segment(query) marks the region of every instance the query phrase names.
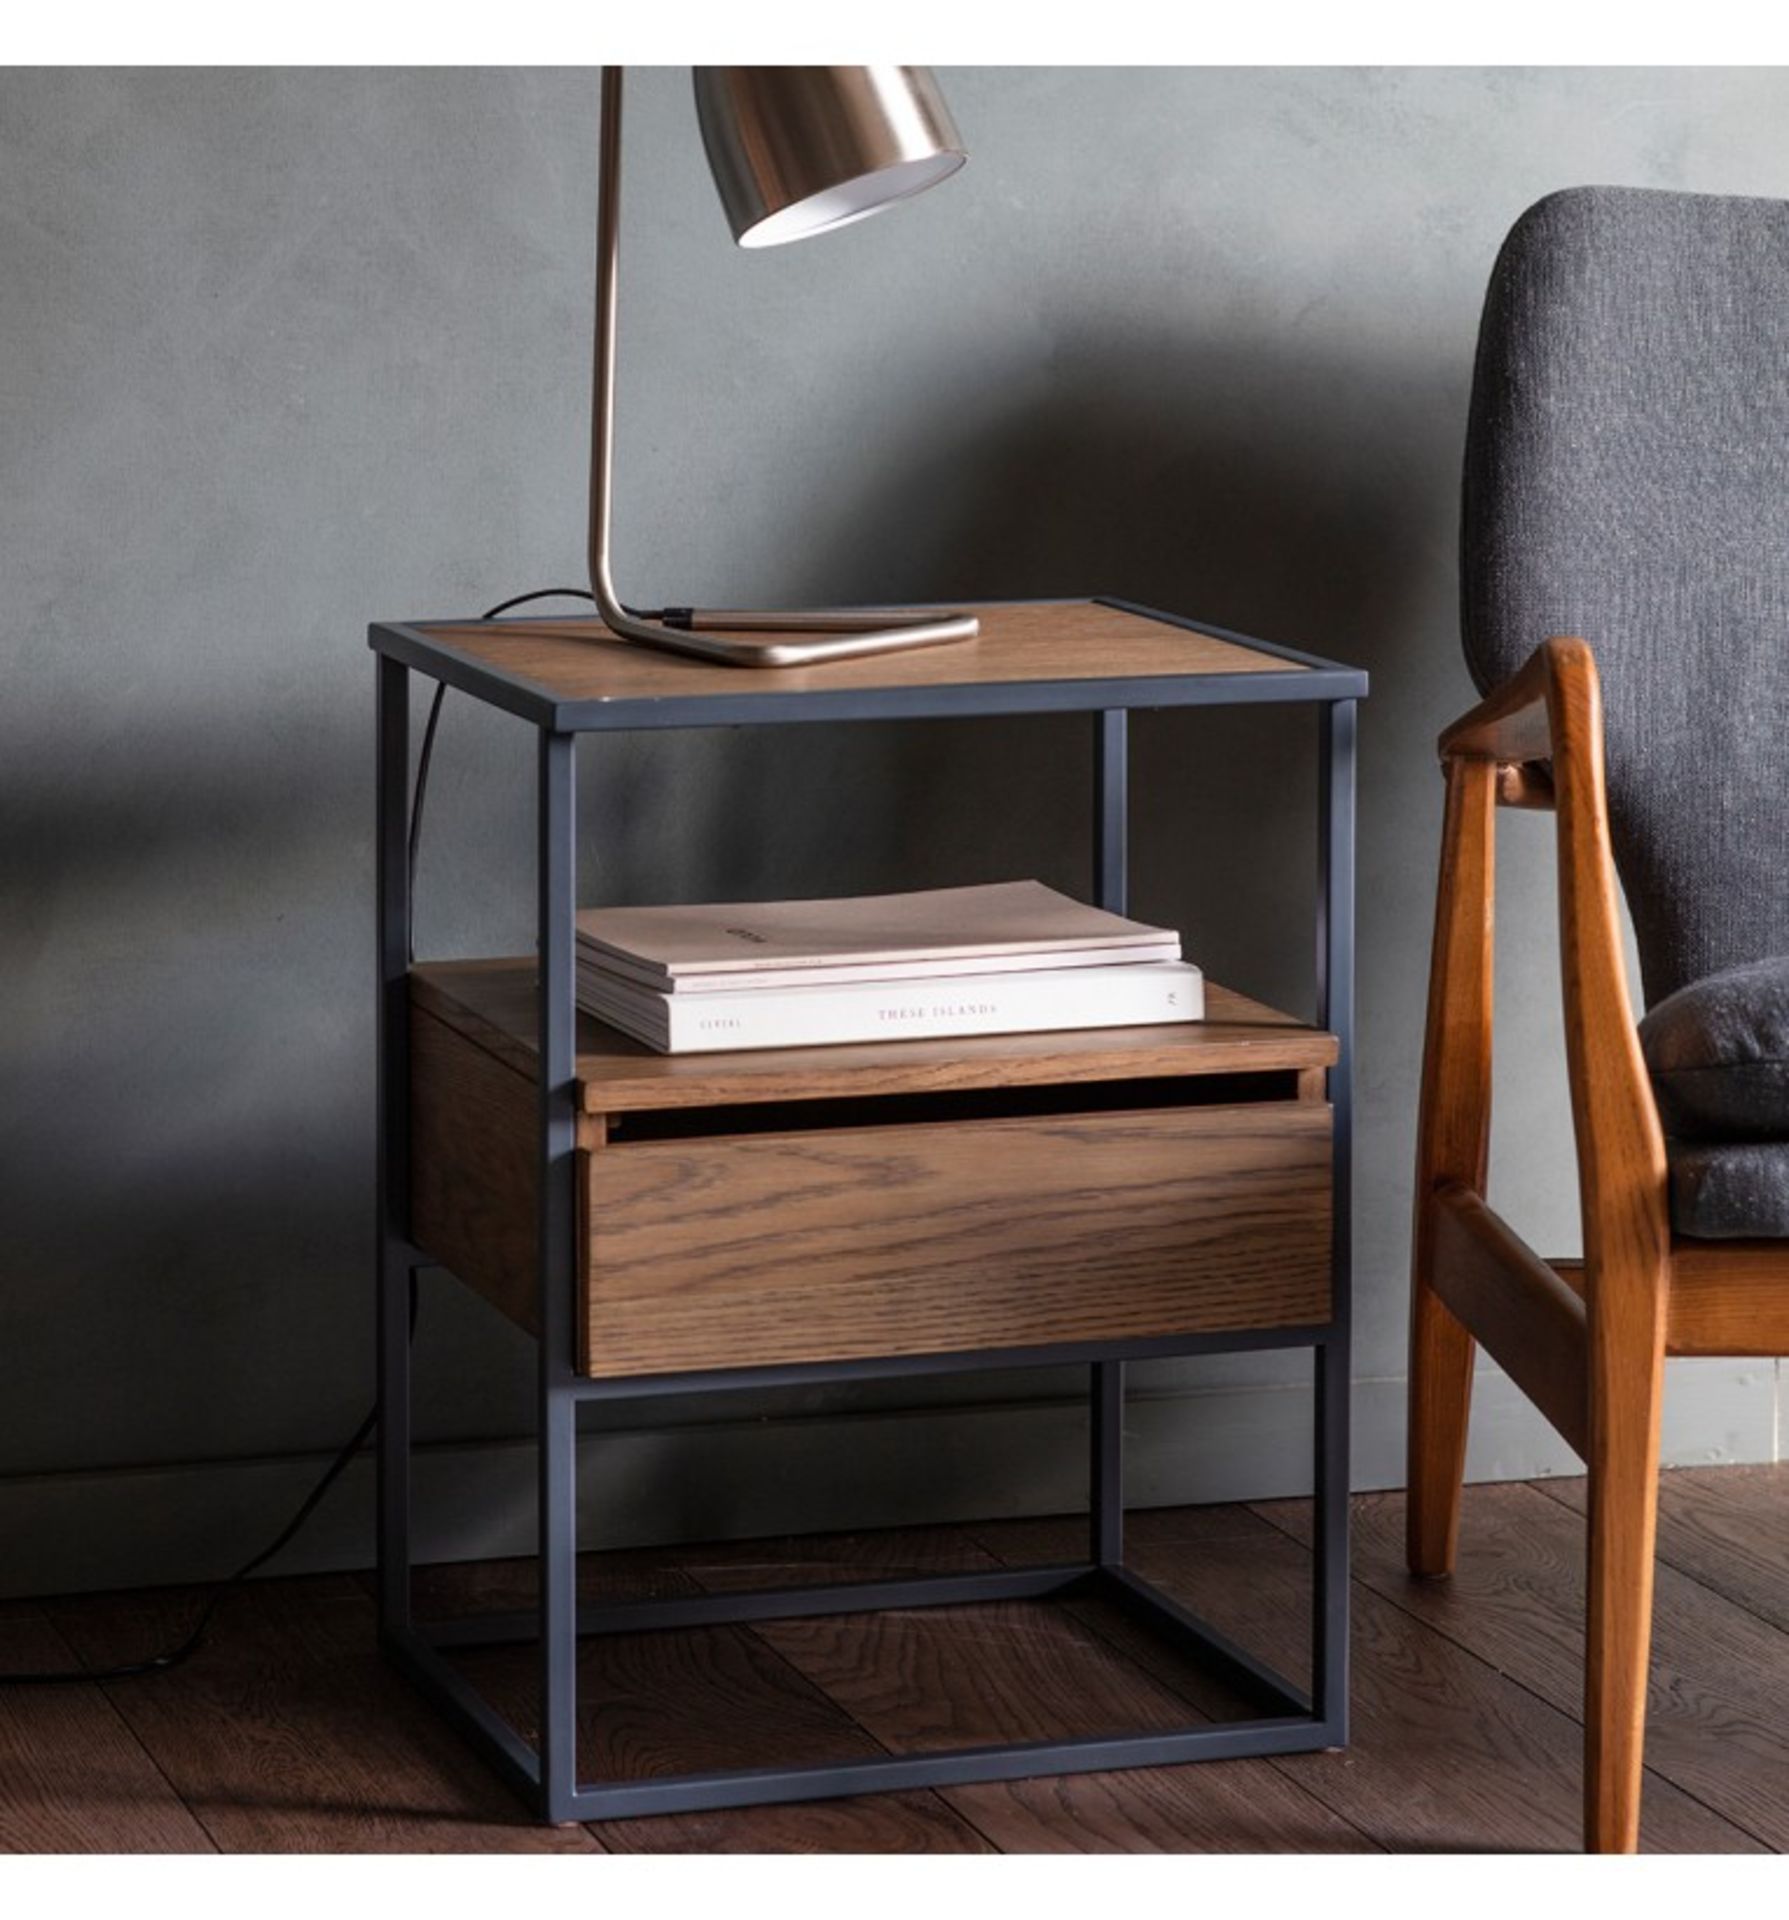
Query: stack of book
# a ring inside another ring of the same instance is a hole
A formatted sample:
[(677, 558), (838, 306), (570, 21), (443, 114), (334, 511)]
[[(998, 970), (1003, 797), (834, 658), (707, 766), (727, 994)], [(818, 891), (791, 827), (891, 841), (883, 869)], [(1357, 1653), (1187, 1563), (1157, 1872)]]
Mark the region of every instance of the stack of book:
[(578, 1002), (584, 1010), (661, 1053), (783, 1048), (873, 1041), (1176, 1023), (1203, 1018), (1203, 976), (1181, 959), (1179, 934), (1087, 906), (1032, 880), (882, 896), (748, 904), (591, 909), (578, 914)]

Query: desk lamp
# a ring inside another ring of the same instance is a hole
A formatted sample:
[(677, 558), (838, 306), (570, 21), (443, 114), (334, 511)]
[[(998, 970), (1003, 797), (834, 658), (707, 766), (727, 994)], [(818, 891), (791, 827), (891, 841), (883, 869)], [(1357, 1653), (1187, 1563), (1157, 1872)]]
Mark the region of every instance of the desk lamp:
[[(708, 161), (735, 240), (747, 249), (778, 245), (845, 226), (924, 190), (960, 169), (967, 154), (929, 69), (904, 66), (696, 67), (694, 92)], [(623, 607), (612, 584), (610, 538), (621, 166), (622, 68), (602, 69), (589, 553), (592, 591), (604, 623), (616, 636), (664, 650), (758, 668), (805, 665), (971, 638), (979, 627), (973, 616), (667, 608), (650, 617)]]

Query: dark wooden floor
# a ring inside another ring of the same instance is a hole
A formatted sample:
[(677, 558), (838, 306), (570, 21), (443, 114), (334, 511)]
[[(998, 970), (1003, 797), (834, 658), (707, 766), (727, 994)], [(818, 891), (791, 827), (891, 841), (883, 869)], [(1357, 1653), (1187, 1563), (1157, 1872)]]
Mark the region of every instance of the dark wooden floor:
[[(124, 1683), (0, 1692), (0, 1847), (8, 1851), (1448, 1851), (1573, 1849), (1578, 1843), (1583, 1483), (1557, 1481), (1469, 1490), (1460, 1575), (1451, 1583), (1413, 1584), (1400, 1569), (1401, 1498), (1371, 1495), (1357, 1502), (1354, 1739), (1348, 1751), (550, 1830), (537, 1827), (375, 1656), (367, 1584), (350, 1576), (263, 1582), (230, 1598), (205, 1653), (177, 1673)], [(1204, 1679), (1085, 1605), (1015, 1604), (620, 1638), (590, 1645), (583, 1662), (582, 1768), (626, 1775), (1174, 1724), (1243, 1710)], [(1651, 1849), (1692, 1852), (1789, 1850), (1789, 1467), (1680, 1472), (1666, 1476), (1644, 1830)], [(1299, 1673), (1307, 1622), (1308, 1514), (1301, 1502), (1133, 1515), (1132, 1558), (1149, 1575), (1288, 1673)], [(1078, 1525), (1050, 1520), (587, 1559), (587, 1586), (629, 1596), (1061, 1557), (1078, 1546)], [(168, 1641), (190, 1616), (193, 1594), (163, 1591), (0, 1606), (0, 1667), (122, 1663)], [(524, 1597), (527, 1568), (496, 1563), (424, 1576), (429, 1605), (446, 1610)], [(529, 1660), (516, 1652), (469, 1656), (481, 1684), (520, 1725), (534, 1716)]]

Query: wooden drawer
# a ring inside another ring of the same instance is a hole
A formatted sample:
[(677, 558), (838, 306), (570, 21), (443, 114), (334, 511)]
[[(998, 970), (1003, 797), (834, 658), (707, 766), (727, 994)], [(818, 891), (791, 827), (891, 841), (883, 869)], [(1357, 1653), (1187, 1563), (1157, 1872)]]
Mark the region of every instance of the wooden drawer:
[(1318, 1323), (1329, 1318), (1331, 1110), (1319, 1101), (1279, 1100), (1242, 1104), (611, 1144), (583, 1155), (583, 1371), (602, 1376), (1166, 1336), (1174, 1333)]
[[(1331, 1113), (1318, 1095), (1333, 1041), (1232, 997), (1236, 1019), (1155, 1032), (1145, 1053), (1132, 1033), (1062, 1036), (1059, 1080), (1042, 1080), (1036, 1038), (970, 1042), (947, 1057), (924, 1045), (834, 1051), (800, 1075), (759, 1055), (700, 1061), (701, 1074), (663, 1074), (688, 1062), (635, 1058), (602, 1030), (580, 1038), (578, 1325), (583, 1370), (608, 1377), (964, 1350), (1030, 1347), (1320, 1323), (1330, 1318)], [(536, 1328), (536, 1083), (521, 1040), (443, 999), (411, 1009), (411, 1234), (416, 1244), (529, 1330)]]

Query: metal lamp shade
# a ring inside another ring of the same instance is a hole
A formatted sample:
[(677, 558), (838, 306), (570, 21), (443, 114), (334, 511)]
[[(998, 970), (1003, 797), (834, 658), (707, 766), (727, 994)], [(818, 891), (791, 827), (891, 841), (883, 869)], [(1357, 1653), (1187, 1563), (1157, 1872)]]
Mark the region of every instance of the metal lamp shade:
[(769, 247), (849, 224), (928, 188), (961, 168), (967, 154), (929, 68), (902, 66), (817, 66), (809, 67), (696, 67), (695, 100), (709, 163), (735, 240), (743, 247)]

